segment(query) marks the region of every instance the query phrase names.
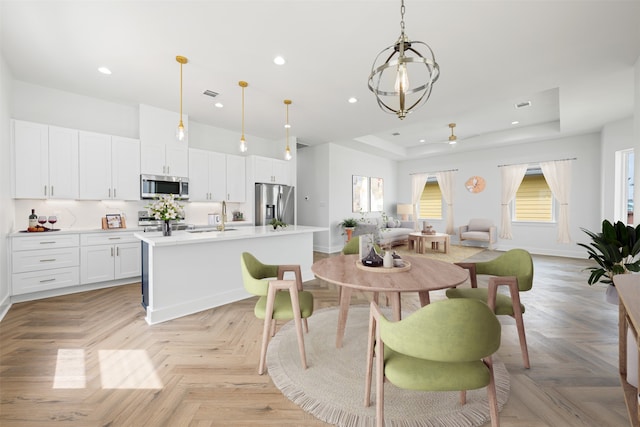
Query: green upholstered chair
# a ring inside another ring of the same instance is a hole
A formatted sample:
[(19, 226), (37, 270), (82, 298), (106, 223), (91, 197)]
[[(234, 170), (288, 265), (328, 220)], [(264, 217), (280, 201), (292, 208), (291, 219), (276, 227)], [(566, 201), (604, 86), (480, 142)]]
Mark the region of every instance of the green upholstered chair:
[[(359, 238), (360, 237), (357, 236), (353, 237), (346, 243), (341, 252), (345, 255), (359, 254)], [(374, 247), (376, 251), (376, 252), (380, 253), (381, 249), (379, 245), (375, 243)]]
[(382, 427), (384, 420), (384, 379), (403, 389), (429, 391), (460, 391), (460, 403), (466, 404), (466, 391), (486, 387), (492, 426), (497, 427), (499, 423), (496, 391), (491, 357), (500, 346), (501, 326), (495, 315), (485, 303), (472, 299), (441, 300), (423, 307), (402, 320), (395, 322), (387, 320), (375, 303), (371, 302), (365, 386), (365, 406), (369, 406), (372, 380), (374, 352), (376, 361), (376, 426)]
[[(297, 335), (302, 366), (306, 369), (306, 358), (302, 328), (302, 324), (308, 333), (307, 318), (313, 314), (313, 297), (311, 293), (303, 290), (300, 267), (299, 265), (267, 265), (262, 263), (247, 251), (241, 254), (241, 264), (244, 287), (250, 293), (259, 297), (254, 309), (256, 317), (264, 320), (263, 335), (258, 373), (262, 375), (265, 367), (267, 347), (270, 337), (275, 334), (276, 321), (294, 319)], [(283, 280), (286, 272), (293, 272), (296, 280)]]
[[(446, 290), (447, 298), (472, 298), (486, 302), (494, 310), (496, 315), (509, 315), (515, 319), (525, 368), (530, 368), (529, 358), (524, 325), (522, 316), (525, 311), (525, 307), (520, 301), (519, 293), (530, 290), (533, 285), (534, 266), (530, 253), (522, 249), (512, 249), (492, 260), (484, 262), (468, 263), (456, 263), (463, 267), (469, 269), (470, 274), (471, 288), (453, 288)], [(477, 288), (477, 275), (489, 275), (488, 288)], [(508, 286), (509, 296), (497, 292), (498, 286)]]

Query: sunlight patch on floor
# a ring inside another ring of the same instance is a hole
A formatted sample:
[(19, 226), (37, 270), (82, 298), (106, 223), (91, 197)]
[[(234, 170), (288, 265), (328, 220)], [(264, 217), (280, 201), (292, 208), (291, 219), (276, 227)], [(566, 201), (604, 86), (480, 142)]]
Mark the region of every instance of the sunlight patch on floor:
[(59, 349), (57, 356), (56, 367), (53, 385), (53, 389), (80, 389), (86, 387), (85, 362), (85, 355), (83, 349)]
[(102, 387), (104, 389), (161, 389), (163, 385), (155, 371), (154, 367), (145, 350), (125, 349), (127, 350), (99, 350), (99, 357)]

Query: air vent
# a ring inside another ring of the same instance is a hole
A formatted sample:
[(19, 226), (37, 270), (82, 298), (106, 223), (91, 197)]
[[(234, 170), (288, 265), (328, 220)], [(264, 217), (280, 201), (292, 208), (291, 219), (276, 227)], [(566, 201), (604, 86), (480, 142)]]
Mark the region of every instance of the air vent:
[(203, 94), (214, 98), (218, 96), (219, 94), (219, 93), (209, 90), (205, 90), (203, 93)]
[(528, 107), (532, 105), (531, 101), (524, 101), (526, 102), (522, 102), (515, 104), (515, 108), (518, 109)]

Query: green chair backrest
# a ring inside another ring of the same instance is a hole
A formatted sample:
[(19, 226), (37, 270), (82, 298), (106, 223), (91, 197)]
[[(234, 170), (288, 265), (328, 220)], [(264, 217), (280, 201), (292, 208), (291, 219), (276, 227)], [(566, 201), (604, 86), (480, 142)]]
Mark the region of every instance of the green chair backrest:
[[(358, 236), (354, 236), (346, 243), (342, 250), (342, 254), (347, 255), (355, 254), (359, 254), (359, 238)], [(378, 244), (375, 244), (374, 247), (376, 251), (376, 252), (380, 253), (381, 249)]]
[(386, 346), (400, 353), (422, 359), (445, 362), (465, 362), (479, 360), (494, 353), (500, 347), (501, 326), (495, 315), (489, 308), (486, 303), (473, 299), (462, 298), (438, 301), (423, 307), (399, 322), (392, 322), (381, 316), (380, 320), (381, 336)]
[(513, 249), (506, 252), (495, 259), (490, 261), (476, 263), (476, 273), (481, 274), (497, 276), (517, 276), (518, 286), (520, 291), (527, 291), (532, 288), (534, 271), (533, 262), (530, 253), (522, 249)]
[(241, 255), (241, 264), (244, 287), (250, 294), (261, 296), (266, 296), (268, 291), (268, 282), (262, 279), (274, 277), (277, 277), (278, 273), (278, 265), (265, 265), (258, 260), (251, 254), (247, 252), (243, 252)]

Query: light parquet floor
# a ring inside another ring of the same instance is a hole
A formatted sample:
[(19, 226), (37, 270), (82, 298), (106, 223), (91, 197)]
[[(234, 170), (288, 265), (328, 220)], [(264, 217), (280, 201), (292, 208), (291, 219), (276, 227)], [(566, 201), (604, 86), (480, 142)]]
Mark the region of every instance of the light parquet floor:
[[(4, 427), (81, 426), (189, 426), (326, 426), (286, 399), (272, 383), (268, 374), (258, 376), (257, 371), (262, 325), (253, 315), (253, 298), (153, 326), (146, 325), (140, 302), (140, 284), (135, 284), (36, 301), (14, 304), (0, 325), (0, 425)], [(503, 327), (503, 337), (498, 356), (508, 368), (511, 378), (511, 395), (500, 415), (502, 427), (573, 426), (627, 426), (628, 421), (618, 374), (617, 307), (604, 302), (604, 285), (587, 286), (586, 260), (534, 256), (536, 273), (533, 290), (521, 296), (527, 308), (524, 316), (532, 369), (523, 369), (514, 321), (500, 316)], [(317, 308), (337, 305), (337, 290), (331, 285), (315, 280), (304, 283), (315, 295)], [(418, 307), (417, 296), (403, 296), (403, 308)], [(367, 295), (357, 294), (351, 304), (367, 303)], [(432, 301), (445, 298), (443, 292), (432, 293)], [(477, 259), (497, 255), (485, 250)], [(71, 356), (59, 350), (71, 350)]]

